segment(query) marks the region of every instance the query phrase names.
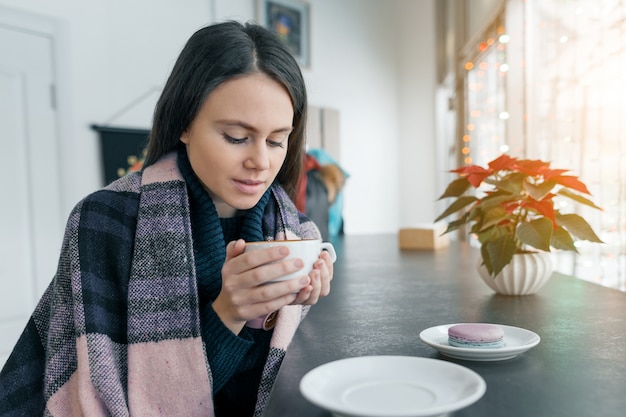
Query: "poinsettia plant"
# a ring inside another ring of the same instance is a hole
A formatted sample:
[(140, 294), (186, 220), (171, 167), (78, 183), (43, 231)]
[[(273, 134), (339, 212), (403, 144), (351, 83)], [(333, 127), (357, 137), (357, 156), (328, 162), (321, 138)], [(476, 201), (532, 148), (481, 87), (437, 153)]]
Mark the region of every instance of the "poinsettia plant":
[[(550, 252), (551, 248), (578, 252), (573, 239), (602, 243), (587, 221), (577, 214), (571, 213), (563, 214), (555, 205), (555, 196), (564, 197), (595, 209), (602, 209), (585, 196), (591, 195), (585, 184), (574, 175), (565, 175), (569, 170), (549, 168), (551, 163), (539, 160), (520, 159), (504, 154), (488, 163), (487, 169), (474, 164), (450, 170), (460, 176), (451, 182), (439, 199), (452, 197), (457, 198), (436, 218), (436, 222), (458, 212), (460, 216), (449, 223), (444, 235), (465, 225), (470, 225), (469, 233), (475, 235), (480, 243), (482, 261), (493, 278), (512, 260), (514, 254), (538, 250)], [(480, 196), (466, 193), (473, 187)]]

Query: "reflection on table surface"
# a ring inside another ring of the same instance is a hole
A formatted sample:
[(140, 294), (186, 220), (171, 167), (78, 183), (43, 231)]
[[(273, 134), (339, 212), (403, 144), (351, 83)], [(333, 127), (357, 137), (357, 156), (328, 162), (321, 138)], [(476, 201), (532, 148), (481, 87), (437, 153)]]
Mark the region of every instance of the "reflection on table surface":
[[(331, 416), (328, 412), (308, 402), (299, 391), (299, 381), (308, 371), (322, 364), (344, 358), (369, 355), (405, 355), (439, 359), (463, 365), (479, 373), (487, 383), (486, 394), (473, 405), (453, 413), (454, 416), (622, 416), (626, 407), (626, 293), (556, 273), (538, 294), (520, 297), (496, 295), (482, 282), (476, 271), (479, 252), (463, 243), (453, 242), (450, 247), (431, 251), (399, 251), (396, 234), (395, 235), (345, 236), (333, 240), (338, 255), (331, 294), (313, 307), (299, 328), (283, 362), (265, 413), (267, 417), (294, 416)], [(484, 322), (504, 324), (531, 330), (542, 338), (538, 346), (512, 359), (494, 362), (482, 362), (454, 359), (442, 355), (419, 339), (420, 331), (434, 326), (461, 322)]]

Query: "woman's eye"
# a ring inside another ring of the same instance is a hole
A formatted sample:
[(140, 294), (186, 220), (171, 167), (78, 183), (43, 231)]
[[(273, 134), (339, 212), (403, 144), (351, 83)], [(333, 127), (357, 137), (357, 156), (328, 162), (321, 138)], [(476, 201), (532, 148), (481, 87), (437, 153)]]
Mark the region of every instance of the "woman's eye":
[[(238, 145), (236, 144), (241, 144), (246, 143), (249, 139), (249, 137), (238, 138), (229, 135), (223, 132), (223, 137), (228, 143)], [(279, 140), (281, 141), (276, 140), (266, 139), (266, 143), (267, 143), (269, 147), (280, 148), (284, 148), (286, 140)]]
[(233, 144), (239, 144), (244, 143), (247, 139), (246, 137), (242, 138), (237, 138), (230, 136), (226, 134), (223, 134), (224, 137), (227, 142)]
[(267, 142), (270, 147), (277, 147), (284, 148), (284, 144), (281, 140), (281, 142), (269, 140)]

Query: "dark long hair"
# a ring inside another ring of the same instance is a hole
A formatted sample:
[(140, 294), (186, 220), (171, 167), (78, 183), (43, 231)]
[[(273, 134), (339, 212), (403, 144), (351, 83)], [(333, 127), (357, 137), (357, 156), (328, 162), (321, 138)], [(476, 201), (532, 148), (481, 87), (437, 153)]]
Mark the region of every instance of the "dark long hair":
[(286, 158), (277, 176), (277, 180), (295, 201), (298, 181), (302, 170), (305, 139), (305, 129), (307, 113), (307, 98), (305, 84), (298, 64), (285, 45), (277, 36), (265, 28), (256, 24), (250, 23), (243, 24), (235, 21), (229, 21), (208, 26), (195, 32), (188, 41), (180, 54), (168, 79), (156, 106), (144, 163), (144, 167), (151, 165), (161, 157), (177, 148), (182, 134), (188, 128), (209, 95), (217, 86), (233, 77), (259, 72), (264, 73), (283, 85), (290, 95), (294, 109), (293, 130), (289, 138)]

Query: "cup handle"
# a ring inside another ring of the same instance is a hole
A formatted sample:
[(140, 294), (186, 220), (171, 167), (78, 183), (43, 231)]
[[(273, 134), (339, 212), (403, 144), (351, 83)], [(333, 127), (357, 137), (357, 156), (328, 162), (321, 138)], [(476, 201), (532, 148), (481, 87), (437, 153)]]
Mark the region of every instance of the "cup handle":
[(336, 261), (337, 257), (334, 247), (331, 242), (322, 242), (321, 247), (322, 250), (326, 250), (331, 256), (331, 261), (334, 263)]

